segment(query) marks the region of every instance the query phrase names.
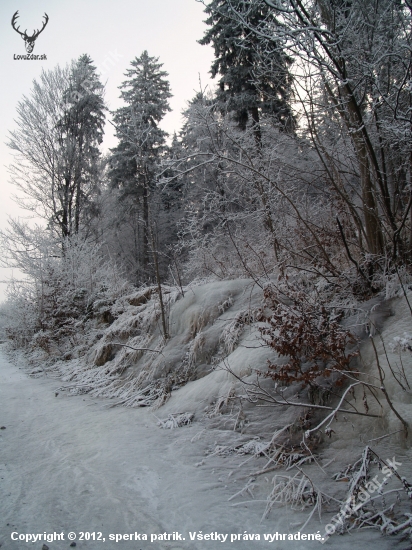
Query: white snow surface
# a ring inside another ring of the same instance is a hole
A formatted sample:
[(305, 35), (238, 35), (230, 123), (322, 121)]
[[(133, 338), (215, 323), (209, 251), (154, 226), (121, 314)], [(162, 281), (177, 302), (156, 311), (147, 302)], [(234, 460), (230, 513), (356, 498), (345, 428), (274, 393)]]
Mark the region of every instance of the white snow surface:
[[(156, 420), (148, 410), (124, 408), (106, 409), (103, 401), (81, 396), (54, 395), (59, 382), (45, 378), (29, 379), (26, 374), (9, 363), (2, 354), (0, 369), (0, 423), (6, 427), (0, 434), (0, 481), (1, 485), (0, 512), (0, 541), (2, 550), (40, 549), (43, 543), (12, 542), (10, 538), (12, 532), (24, 533), (101, 531), (107, 542), (77, 542), (77, 548), (132, 549), (147, 548), (181, 550), (228, 548), (263, 549), (301, 549), (322, 547), (318, 542), (297, 542), (271, 543), (263, 541), (227, 543), (209, 541), (189, 542), (189, 532), (254, 533), (294, 532), (302, 515), (280, 507), (266, 520), (260, 524), (264, 503), (255, 502), (241, 506), (232, 506), (228, 499), (246, 484), (235, 475), (227, 477), (234, 467), (229, 458), (218, 457), (215, 463), (196, 466), (204, 457), (205, 437), (196, 437), (200, 428), (194, 424), (181, 429), (163, 431), (157, 427)], [(345, 537), (332, 537), (327, 543), (327, 548), (363, 548), (390, 549), (394, 541), (367, 530)], [(109, 533), (132, 533), (136, 532), (149, 534), (179, 531), (187, 539), (180, 543), (108, 542)], [(70, 548), (67, 541), (46, 543), (51, 550)], [(315, 532), (324, 526), (315, 520), (305, 532)]]
[[(256, 478), (252, 474), (267, 462), (252, 455), (296, 415), (297, 411), (265, 409), (258, 418), (249, 408), (244, 412), (250, 422), (242, 433), (234, 428), (237, 411), (217, 407), (234, 388), (236, 380), (227, 371), (205, 369), (201, 377), (171, 392), (171, 398), (159, 409), (120, 407), (108, 408), (113, 402), (92, 393), (74, 395), (61, 390), (60, 370), (45, 368), (42, 377), (29, 378), (25, 364), (11, 365), (3, 353), (0, 357), (0, 426), (6, 426), (0, 433), (0, 550), (42, 549), (43, 541), (28, 543), (11, 541), (10, 533), (101, 532), (107, 541), (77, 541), (77, 548), (187, 550), (230, 548), (292, 550), (324, 547), (316, 541), (264, 541), (264, 533), (296, 533), (312, 509), (292, 510), (287, 506), (273, 508), (266, 519), (262, 519), (275, 474), (285, 474), (281, 469)], [(267, 348), (257, 348), (256, 329), (247, 325), (237, 334), (236, 316), (259, 303), (251, 282), (238, 280), (206, 285), (189, 290), (184, 298), (173, 302), (170, 318), (171, 339), (160, 357), (153, 355), (152, 363), (162, 373), (169, 358), (185, 356), (178, 347), (188, 349), (187, 360), (200, 368), (224, 347), (231, 367), (240, 376), (249, 375), (254, 368), (262, 368), (270, 352)], [(316, 478), (319, 468), (312, 463), (302, 466), (328, 494), (337, 495), (343, 484), (332, 481), (332, 475), (360, 456), (368, 440), (399, 429), (399, 423), (391, 412), (384, 421), (353, 416), (349, 420), (341, 416), (333, 425), (334, 433), (321, 450), (319, 461), (324, 465), (331, 462), (324, 479)], [(331, 537), (324, 546), (333, 549), (373, 548), (379, 550), (408, 548), (409, 544), (371, 530), (354, 531), (348, 535)], [(386, 323), (382, 335), (386, 342), (393, 342), (393, 352), (387, 349), (391, 361), (397, 358), (396, 338), (412, 332), (410, 317), (405, 300), (393, 300), (394, 315)], [(371, 445), (384, 458), (398, 457), (402, 464), (401, 474), (411, 481), (411, 454), (398, 433)], [(99, 341), (110, 343), (119, 328), (127, 333), (131, 319), (142, 311), (147, 320), (152, 313), (142, 307), (125, 304), (125, 310)], [(412, 425), (410, 396), (401, 395), (395, 385), (392, 389), (394, 403)], [(320, 518), (315, 514), (303, 532), (320, 534), (334, 513), (331, 508)], [(148, 533), (149, 542), (109, 542), (109, 534)], [(189, 532), (229, 534), (226, 542), (190, 540)], [(181, 532), (186, 541), (150, 542), (150, 534)], [(107, 372), (115, 380), (110, 366), (120, 359), (116, 357), (88, 371), (89, 381), (93, 372)], [(230, 534), (260, 534), (262, 540), (230, 542)], [(155, 333), (139, 337), (152, 350), (159, 345), (160, 335)], [(69, 548), (67, 537), (65, 541), (46, 543), (51, 550)], [(366, 363), (374, 362), (369, 343), (362, 352)], [(412, 368), (411, 354), (404, 356), (405, 369), (410, 375)], [(137, 364), (144, 367), (144, 357), (138, 354)], [(95, 357), (96, 349), (92, 347), (87, 358)], [(85, 363), (76, 359), (71, 364), (80, 366)]]

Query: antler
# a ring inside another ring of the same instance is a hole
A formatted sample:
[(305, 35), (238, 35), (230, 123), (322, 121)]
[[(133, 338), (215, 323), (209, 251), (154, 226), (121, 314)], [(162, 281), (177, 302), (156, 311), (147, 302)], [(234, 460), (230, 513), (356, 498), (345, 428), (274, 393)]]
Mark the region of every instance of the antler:
[(23, 33), (18, 29), (21, 27), (17, 27), (16, 29), (15, 23), (19, 16), (18, 15), (18, 9), (14, 14), (12, 18), (11, 24), (12, 24), (13, 29), (17, 32), (22, 36), (24, 37), (26, 34), (27, 33)]
[(48, 15), (45, 13), (43, 17), (44, 17), (45, 21), (44, 20), (43, 25), (41, 29), (34, 33), (33, 34), (32, 38), (35, 39), (39, 36), (39, 34), (43, 31), (47, 24), (49, 19)]
[(43, 16), (45, 20), (41, 29), (33, 32), (33, 35), (30, 37), (27, 34), (27, 30), (23, 33), (19, 30), (20, 26), (16, 27), (15, 25), (17, 20), (19, 16), (18, 13), (18, 9), (14, 14), (11, 22), (13, 29), (26, 39), (30, 38), (32, 40), (35, 40), (44, 29), (48, 22), (49, 18), (45, 12), (44, 16)]

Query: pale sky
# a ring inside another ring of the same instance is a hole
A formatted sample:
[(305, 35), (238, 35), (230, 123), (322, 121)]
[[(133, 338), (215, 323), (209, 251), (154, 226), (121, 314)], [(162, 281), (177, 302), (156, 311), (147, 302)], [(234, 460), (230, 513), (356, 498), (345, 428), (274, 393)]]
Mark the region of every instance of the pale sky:
[[(112, 111), (121, 105), (118, 88), (132, 59), (147, 50), (150, 56), (157, 56), (168, 74), (173, 96), (170, 101), (172, 111), (163, 119), (162, 127), (168, 132), (178, 131), (181, 126), (181, 112), (199, 88), (199, 76), (203, 87), (208, 84), (213, 86), (208, 74), (213, 57), (212, 48), (197, 44), (207, 27), (202, 21), (206, 18), (202, 4), (194, 0), (2, 0), (0, 4), (0, 45), (1, 67), (0, 108), (0, 228), (6, 227), (8, 216), (23, 217), (28, 216), (11, 201), (14, 190), (8, 181), (7, 167), (13, 159), (6, 144), (8, 132), (14, 128), (15, 108), (22, 96), (30, 93), (32, 81), (40, 75), (42, 68), (52, 69), (58, 64), (63, 65), (85, 53), (89, 54), (102, 75), (102, 80), (106, 85), (106, 103)], [(23, 39), (11, 28), (12, 15), (18, 10), (20, 15), (16, 26), (31, 35), (34, 29), (41, 28), (44, 12), (49, 15), (49, 23), (36, 41), (33, 54), (47, 54), (47, 61), (14, 60), (12, 56), (26, 53)], [(4, 299), (6, 287), (4, 282), (11, 274), (10, 270), (0, 269), (0, 301)], [(112, 147), (116, 144), (111, 125), (107, 124), (104, 148)]]

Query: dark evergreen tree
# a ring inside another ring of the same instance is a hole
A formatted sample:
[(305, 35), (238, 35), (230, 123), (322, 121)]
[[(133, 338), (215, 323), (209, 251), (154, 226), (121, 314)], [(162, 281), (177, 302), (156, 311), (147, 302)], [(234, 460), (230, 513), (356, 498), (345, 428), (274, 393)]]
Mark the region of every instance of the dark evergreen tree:
[(59, 145), (64, 153), (61, 157), (60, 168), (62, 181), (58, 191), (60, 203), (62, 207), (57, 216), (64, 237), (78, 233), (82, 221), (89, 217), (93, 208), (92, 198), (97, 186), (100, 173), (100, 154), (99, 147), (103, 139), (106, 108), (104, 104), (103, 95), (104, 88), (97, 75), (95, 67), (89, 55), (83, 54), (70, 68), (68, 85), (63, 97), (64, 113), (57, 125), (59, 132)]
[[(294, 128), (294, 122), (290, 107), (291, 87), (291, 78), (288, 69), (292, 61), (274, 42), (268, 43), (249, 30), (248, 25), (255, 28), (270, 19), (272, 25), (279, 25), (270, 8), (263, 1), (245, 2), (241, 0), (211, 0), (205, 10), (209, 17), (205, 22), (210, 26), (199, 43), (203, 45), (212, 43), (216, 57), (210, 71), (213, 77), (220, 75), (217, 97), (222, 109), (233, 114), (241, 129), (245, 129), (250, 117), (258, 130), (261, 113), (274, 115), (283, 129), (290, 131)], [(261, 55), (264, 51), (266, 60), (269, 51), (272, 67), (271, 72), (259, 71)], [(233, 9), (242, 14), (244, 23), (233, 15)]]
[(162, 64), (158, 62), (158, 58), (150, 57), (145, 50), (140, 57), (133, 60), (125, 75), (127, 79), (120, 85), (121, 97), (125, 101), (125, 106), (118, 109), (114, 114), (113, 118), (119, 143), (112, 151), (110, 174), (112, 185), (121, 190), (121, 199), (131, 201), (141, 214), (141, 223), (142, 227), (140, 253), (141, 276), (146, 277), (149, 259), (150, 239), (149, 200), (156, 183), (157, 166), (165, 147), (165, 139), (167, 135), (158, 125), (161, 120), (170, 109), (168, 102), (171, 94), (166, 72), (161, 70)]

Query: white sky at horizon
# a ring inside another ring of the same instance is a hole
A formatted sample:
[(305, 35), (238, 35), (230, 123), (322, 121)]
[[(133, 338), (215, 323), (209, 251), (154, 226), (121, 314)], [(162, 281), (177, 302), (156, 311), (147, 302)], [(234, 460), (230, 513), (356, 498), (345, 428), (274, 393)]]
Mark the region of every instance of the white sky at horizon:
[[(152, 56), (158, 57), (168, 75), (173, 96), (170, 101), (172, 111), (165, 116), (160, 126), (170, 134), (181, 129), (182, 121), (181, 113), (189, 100), (193, 98), (201, 83), (203, 88), (207, 85), (213, 86), (209, 73), (213, 57), (213, 48), (196, 43), (206, 31), (204, 6), (196, 0), (120, 0), (113, 2), (106, 0), (3, 0), (0, 5), (0, 45), (2, 84), (0, 88), (0, 188), (1, 192), (0, 211), (0, 228), (5, 229), (8, 216), (25, 218), (30, 214), (23, 211), (11, 200), (15, 190), (10, 183), (7, 168), (12, 162), (11, 150), (6, 146), (8, 133), (15, 127), (16, 106), (23, 96), (30, 94), (33, 80), (40, 75), (42, 68), (49, 70), (58, 65), (64, 65), (84, 53), (89, 54), (102, 74), (101, 79), (106, 86), (105, 99), (109, 109), (114, 110), (121, 105), (118, 87), (125, 79), (124, 74), (131, 61), (145, 50)], [(28, 34), (41, 27), (44, 13), (49, 15), (48, 25), (36, 41), (33, 54), (47, 54), (47, 61), (14, 60), (13, 55), (26, 54), (23, 39), (12, 29), (11, 18), (18, 9), (20, 14), (17, 23), (21, 31), (27, 30)], [(6, 282), (12, 275), (12, 270), (0, 268), (0, 302), (5, 299)], [(103, 151), (117, 145), (112, 126), (107, 122)]]

